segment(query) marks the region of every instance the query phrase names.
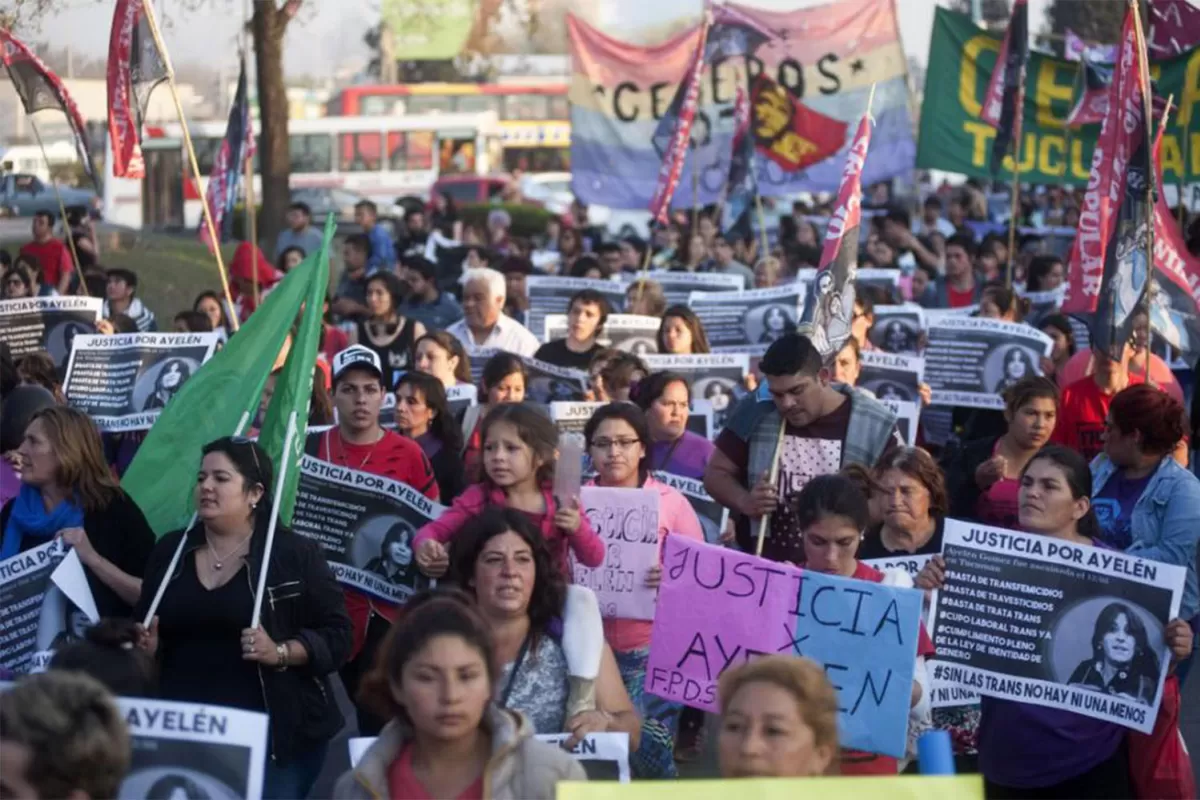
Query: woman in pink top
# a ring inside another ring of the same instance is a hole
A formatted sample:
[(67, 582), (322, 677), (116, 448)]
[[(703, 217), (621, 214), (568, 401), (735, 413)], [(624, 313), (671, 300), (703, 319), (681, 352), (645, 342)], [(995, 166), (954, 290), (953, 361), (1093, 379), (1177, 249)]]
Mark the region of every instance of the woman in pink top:
[[(651, 440), (646, 417), (637, 406), (627, 403), (612, 403), (596, 410), (584, 429), (587, 446), (598, 475), (595, 485), (609, 488), (652, 489), (659, 494), (658, 539), (660, 550), (668, 533), (704, 542), (703, 530), (695, 513), (681, 493), (650, 476), (648, 458)], [(652, 626), (650, 621), (609, 619), (604, 621), (605, 637), (613, 651), (625, 686), (643, 721), (640, 747), (631, 756), (631, 770), (637, 778), (677, 778), (673, 753), (680, 706), (645, 693), (644, 686)], [(644, 577), (646, 586), (657, 587), (661, 580), (661, 565), (650, 568)]]

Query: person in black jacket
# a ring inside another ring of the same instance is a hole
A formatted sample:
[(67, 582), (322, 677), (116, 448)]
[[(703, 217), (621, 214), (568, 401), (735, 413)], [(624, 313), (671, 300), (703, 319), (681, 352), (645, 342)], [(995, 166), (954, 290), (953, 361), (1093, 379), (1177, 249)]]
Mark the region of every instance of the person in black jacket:
[(1049, 441), (1055, 427), (1059, 401), (1058, 387), (1050, 378), (1029, 376), (1008, 388), (1004, 394), (1006, 406), (1003, 415), (1007, 426), (1004, 435), (985, 437), (966, 442), (949, 454), (943, 464), (951, 506), (949, 516), (1007, 528), (1017, 528), (1017, 496), (1020, 475), (1033, 456)]
[(396, 419), (399, 432), (417, 442), (430, 460), (438, 486), (440, 502), (448, 506), (467, 487), (462, 457), (462, 431), (449, 409), (445, 388), (440, 380), (428, 374), (409, 371), (398, 380), (396, 391)]
[[(328, 680), (347, 658), (352, 644), (351, 626), (342, 593), (318, 545), (278, 525), (269, 556), (264, 555), (272, 508), (273, 468), (267, 453), (255, 443), (241, 438), (221, 438), (205, 446), (195, 491), (198, 524), (165, 536), (154, 549), (147, 566), (143, 590), (136, 609), (139, 619), (154, 611), (149, 628), (142, 631), (138, 646), (156, 657), (159, 666), (160, 696), (164, 699), (233, 707), (268, 713), (270, 721), (269, 754), (264, 781), (263, 798), (306, 797), (320, 770), (328, 744), (344, 724)], [(249, 628), (263, 559), (268, 563), (260, 627)], [(160, 603), (152, 610), (160, 586), (166, 581)]]
[(88, 415), (69, 407), (53, 406), (36, 412), (25, 427), (18, 452), (22, 484), (18, 494), (0, 509), (0, 529), (3, 533), (0, 559), (9, 558), (60, 537), (78, 553), (101, 617), (127, 617), (140, 594), (143, 571), (155, 542), (153, 533), (140, 509), (119, 486), (105, 461), (100, 434)]

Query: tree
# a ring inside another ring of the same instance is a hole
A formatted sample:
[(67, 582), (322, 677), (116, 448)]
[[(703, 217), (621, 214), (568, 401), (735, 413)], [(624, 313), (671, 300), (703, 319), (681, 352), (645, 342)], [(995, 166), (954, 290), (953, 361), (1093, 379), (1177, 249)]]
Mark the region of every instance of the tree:
[[(1006, 27), (1011, 15), (1010, 0), (980, 0), (982, 8), (982, 23), (985, 28), (992, 29)], [(973, 0), (952, 0), (949, 6), (951, 10), (971, 15), (973, 12)]]
[(1046, 25), (1049, 30), (1048, 44), (1058, 53), (1062, 53), (1062, 39), (1068, 29), (1088, 42), (1107, 44), (1119, 41), (1127, 6), (1126, 2), (1097, 2), (1087, 3), (1076, 0), (1052, 0), (1046, 9)]
[[(289, 183), (290, 165), (288, 142), (288, 103), (283, 67), (283, 45), (287, 28), (302, 6), (302, 0), (284, 0), (280, 6), (276, 0), (253, 0), (254, 14), (250, 26), (255, 52), (261, 127), (261, 143), (260, 148), (262, 221), (259, 228), (260, 244), (270, 244), (281, 227), (290, 197)], [(18, 31), (26, 23), (35, 28), (45, 16), (68, 7), (68, 0), (4, 0), (5, 9), (0, 12), (0, 22)], [(235, 14), (231, 0), (175, 0), (174, 11), (194, 12), (208, 8), (216, 12), (220, 6)], [(162, 3), (154, 7), (162, 14)]]

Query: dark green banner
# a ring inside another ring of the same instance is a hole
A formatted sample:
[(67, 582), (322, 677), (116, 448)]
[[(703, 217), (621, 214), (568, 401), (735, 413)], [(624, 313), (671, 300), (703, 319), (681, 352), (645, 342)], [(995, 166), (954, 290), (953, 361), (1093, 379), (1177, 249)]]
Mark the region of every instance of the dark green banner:
[[(981, 105), (1003, 36), (982, 31), (965, 15), (938, 8), (935, 15), (921, 115), (917, 159), (917, 167), (942, 170), (991, 179), (990, 152), (995, 130), (980, 120)], [(1093, 151), (1100, 125), (1066, 130), (1065, 121), (1081, 92), (1080, 64), (1033, 52), (1028, 65), (1020, 171), (1022, 182), (1087, 184)], [(1168, 120), (1162, 151), (1165, 183), (1178, 183), (1186, 155), (1188, 182), (1200, 179), (1200, 102), (1200, 47), (1176, 58), (1151, 64), (1158, 94), (1165, 98), (1173, 93), (1175, 109)], [(1002, 180), (1011, 180), (1011, 156), (995, 177)], [(1184, 146), (1185, 130), (1190, 141)]]

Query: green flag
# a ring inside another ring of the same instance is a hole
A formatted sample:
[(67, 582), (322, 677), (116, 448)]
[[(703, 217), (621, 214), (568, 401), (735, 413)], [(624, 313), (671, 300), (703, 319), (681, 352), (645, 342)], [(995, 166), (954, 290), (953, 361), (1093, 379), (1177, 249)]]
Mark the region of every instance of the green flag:
[[(280, 492), (278, 513), (284, 525), (290, 525), (299, 477), (298, 463), (303, 451), (316, 362), (323, 325), (323, 309), (329, 278), (329, 245), (336, 227), (331, 214), (327, 219), (322, 246), (316, 255), (313, 277), (309, 284), (303, 316), (281, 373), (277, 379), (274, 392), (260, 432), (259, 442), (270, 456), (278, 471), (286, 465), (287, 473)], [(296, 432), (286, 454), (284, 448), (289, 420), (294, 412), (296, 419)]]
[[(141, 509), (158, 537), (187, 525), (194, 510), (193, 495), (201, 448), (211, 441), (248, 428), (259, 403), (263, 388), (302, 304), (310, 296), (315, 274), (327, 275), (327, 265), (319, 270), (320, 259), (312, 256), (286, 276), (221, 351), (184, 384), (151, 428), (124, 476), (122, 485)], [(320, 283), (323, 301), (325, 284)], [(323, 303), (317, 302), (318, 314)]]

